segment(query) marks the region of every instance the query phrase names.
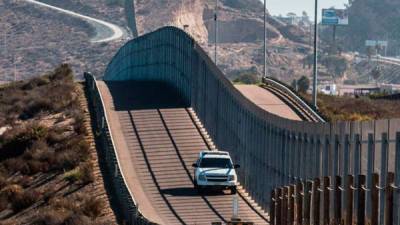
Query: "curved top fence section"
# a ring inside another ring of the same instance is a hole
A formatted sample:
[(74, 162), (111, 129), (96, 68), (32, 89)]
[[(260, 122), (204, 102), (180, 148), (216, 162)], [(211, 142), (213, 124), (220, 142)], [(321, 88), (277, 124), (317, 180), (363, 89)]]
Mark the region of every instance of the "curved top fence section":
[(273, 188), (295, 182), (324, 176), (339, 176), (368, 174), (367, 189), (372, 187), (372, 174), (380, 172), (383, 181), (388, 171), (395, 172), (400, 186), (400, 125), (400, 119), (359, 122), (318, 123), (288, 120), (272, 114), (260, 108), (241, 94), (222, 73), (198, 44), (190, 36), (180, 29), (172, 27), (165, 27), (130, 41), (120, 49), (107, 68), (104, 81), (120, 81), (129, 80), (165, 82), (174, 87), (185, 100), (187, 105), (193, 108), (208, 133), (218, 148), (229, 151), (235, 162), (243, 165), (238, 172), (240, 182), (256, 201), (264, 206), (269, 206), (268, 197)]
[[(339, 122), (335, 124), (316, 124), (308, 122), (301, 122), (288, 120), (269, 113), (261, 109), (251, 102), (238, 91), (217, 67), (201, 47), (192, 37), (182, 30), (175, 27), (164, 27), (155, 31), (131, 40), (120, 49), (106, 69), (104, 80), (108, 81), (113, 80), (151, 80), (164, 81), (176, 87), (190, 104), (195, 96), (192, 95), (193, 89), (198, 87), (194, 81), (205, 75), (210, 79), (214, 79), (217, 86), (223, 88), (236, 104), (241, 104), (242, 108), (261, 118), (282, 128), (289, 128), (300, 131), (304, 130), (304, 126), (309, 127), (324, 127), (324, 129), (337, 126), (341, 124), (346, 124), (353, 127), (358, 126), (362, 122)], [(379, 121), (373, 121), (373, 123), (389, 123), (388, 119)], [(371, 124), (371, 121), (363, 123)]]

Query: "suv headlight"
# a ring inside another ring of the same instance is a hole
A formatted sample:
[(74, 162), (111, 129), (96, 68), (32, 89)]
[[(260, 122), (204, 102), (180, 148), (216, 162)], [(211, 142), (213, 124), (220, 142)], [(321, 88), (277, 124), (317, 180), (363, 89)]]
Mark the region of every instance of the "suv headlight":
[(201, 181), (206, 181), (206, 176), (204, 174), (200, 174), (198, 177), (198, 180)]
[(228, 180), (229, 181), (235, 181), (236, 180), (236, 176), (234, 175), (229, 175)]

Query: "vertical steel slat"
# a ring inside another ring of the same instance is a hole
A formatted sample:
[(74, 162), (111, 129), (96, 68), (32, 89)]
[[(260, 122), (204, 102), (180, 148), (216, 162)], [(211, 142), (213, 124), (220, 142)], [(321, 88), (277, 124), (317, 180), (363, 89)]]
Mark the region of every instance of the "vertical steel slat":
[(380, 178), (379, 199), (379, 224), (383, 225), (385, 220), (384, 221), (385, 212), (384, 214), (385, 204), (385, 196), (386, 196), (384, 188), (386, 188), (387, 175), (388, 169), (388, 134), (386, 133), (382, 133), (381, 154), (381, 165)]
[(394, 220), (394, 224), (396, 225), (400, 225), (400, 193), (399, 189), (400, 185), (400, 141), (400, 132), (397, 132), (396, 135), (396, 143), (395, 150), (396, 148), (395, 157), (395, 189), (394, 200), (395, 198), (394, 206), (395, 212), (393, 213), (395, 217)]
[(372, 199), (371, 190), (373, 182), (374, 164), (374, 158), (375, 147), (374, 138), (374, 134), (370, 133), (368, 135), (368, 144), (367, 163), (367, 187), (366, 195), (367, 193), (366, 202), (366, 214), (368, 219), (371, 219), (372, 211), (371, 203)]

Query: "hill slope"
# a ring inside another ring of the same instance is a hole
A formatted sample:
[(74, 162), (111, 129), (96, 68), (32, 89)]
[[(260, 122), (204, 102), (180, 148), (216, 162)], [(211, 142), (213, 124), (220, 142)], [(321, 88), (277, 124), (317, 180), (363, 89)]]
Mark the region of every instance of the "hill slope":
[(109, 205), (98, 164), (90, 127), (88, 111), (85, 107), (86, 102), (83, 95), (82, 87), (74, 82), (71, 70), (68, 66), (63, 65), (50, 74), (23, 82), (13, 83), (0, 88), (0, 224), (14, 225), (23, 224), (116, 224), (115, 217)]
[[(261, 74), (263, 54), (262, 49), (263, 33), (263, 4), (258, 0), (221, 0), (218, 6), (218, 19), (219, 23), (218, 42), (220, 47), (218, 48), (219, 66), (229, 77), (233, 79), (239, 74), (244, 72)], [(163, 1), (155, 0), (134, 0), (137, 26), (139, 34), (143, 34), (155, 30), (160, 27), (169, 25), (178, 27), (182, 29), (187, 26), (186, 31), (192, 35), (206, 50), (210, 56), (214, 56), (215, 29), (214, 24), (215, 0), (167, 0)], [(276, 77), (289, 81), (295, 77), (309, 73), (309, 70), (302, 68), (300, 60), (305, 56), (300, 51), (309, 48), (305, 45), (306, 33), (297, 27), (290, 26), (274, 19), (269, 15), (267, 28), (269, 41), (268, 54), (269, 74)]]

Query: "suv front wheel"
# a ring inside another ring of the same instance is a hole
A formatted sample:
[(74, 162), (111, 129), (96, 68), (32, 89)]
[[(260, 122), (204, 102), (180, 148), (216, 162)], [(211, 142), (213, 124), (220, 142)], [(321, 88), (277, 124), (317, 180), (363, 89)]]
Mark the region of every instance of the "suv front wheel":
[(232, 195), (237, 193), (237, 189), (236, 186), (232, 186), (231, 188), (230, 186), (231, 193)]

